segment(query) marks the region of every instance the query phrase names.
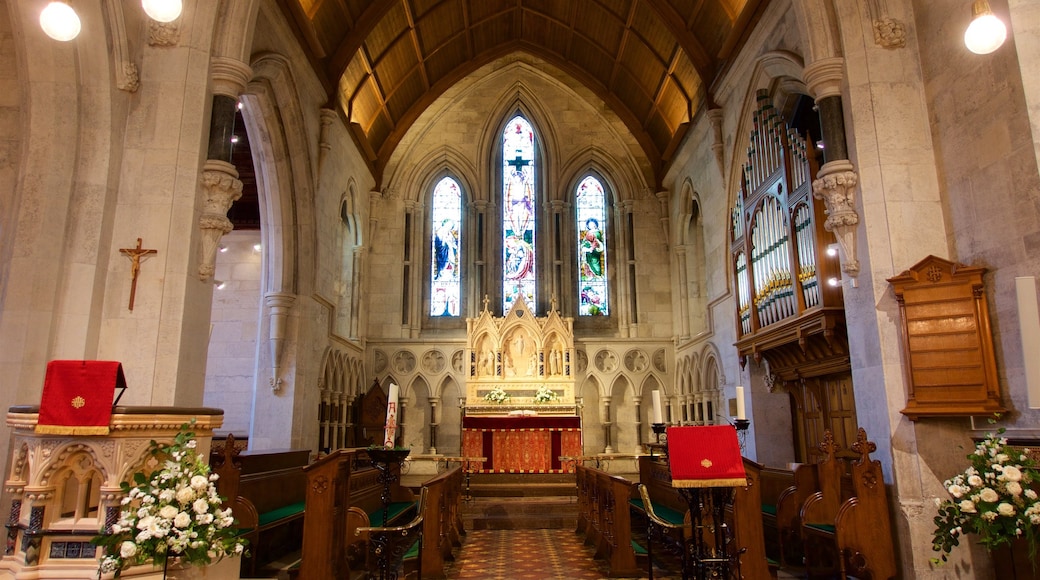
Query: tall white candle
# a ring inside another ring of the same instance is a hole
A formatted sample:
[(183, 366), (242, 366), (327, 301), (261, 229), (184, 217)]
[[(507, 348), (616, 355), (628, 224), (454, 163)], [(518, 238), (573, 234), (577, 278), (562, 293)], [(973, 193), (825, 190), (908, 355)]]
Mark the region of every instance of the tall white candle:
[(385, 426), (384, 447), (394, 447), (396, 437), (398, 410), (399, 386), (391, 382), (389, 387), (386, 422)]
[(745, 400), (744, 389), (742, 386), (736, 386), (736, 394), (737, 420), (745, 420), (746, 418)]
[(659, 390), (653, 390), (652, 393), (653, 417), (653, 423), (658, 424), (664, 423), (661, 399)]

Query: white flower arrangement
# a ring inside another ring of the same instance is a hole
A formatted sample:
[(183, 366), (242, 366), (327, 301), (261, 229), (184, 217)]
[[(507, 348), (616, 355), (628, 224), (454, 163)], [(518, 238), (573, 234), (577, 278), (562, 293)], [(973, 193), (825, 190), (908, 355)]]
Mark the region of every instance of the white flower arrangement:
[(123, 481), (122, 509), (118, 521), (91, 541), (103, 548), (100, 572), (113, 572), (117, 579), (127, 567), (148, 563), (165, 568), (172, 557), (190, 565), (205, 565), (229, 555), (243, 555), (246, 541), (236, 537), (235, 521), (230, 508), (221, 510), (222, 498), (217, 494), (214, 483), (218, 476), (210, 473), (209, 465), (197, 455), (194, 435), (185, 424), (171, 445), (152, 442), (149, 451), (161, 466), (148, 475), (143, 472), (134, 473), (134, 487)]
[(989, 434), (986, 439), (978, 443), (973, 453), (967, 456), (971, 465), (964, 471), (943, 483), (952, 499), (935, 500), (939, 513), (934, 519), (933, 550), (941, 553), (941, 557), (932, 560), (936, 565), (946, 561), (953, 547), (958, 545), (961, 534), (970, 533), (979, 535), (979, 543), (990, 550), (1024, 537), (1030, 548), (1030, 556), (1034, 558), (1040, 535), (1040, 497), (1030, 484), (1040, 481), (1040, 468), (1027, 449), (1016, 449), (1009, 446), (1002, 427), (996, 434)]
[(539, 387), (534, 396), (534, 402), (540, 404), (549, 403), (557, 401), (558, 397), (557, 393), (545, 385)]
[(509, 393), (505, 392), (501, 387), (496, 386), (492, 390), (485, 394), (483, 398), (487, 402), (498, 404), (501, 404), (507, 401), (510, 397)]

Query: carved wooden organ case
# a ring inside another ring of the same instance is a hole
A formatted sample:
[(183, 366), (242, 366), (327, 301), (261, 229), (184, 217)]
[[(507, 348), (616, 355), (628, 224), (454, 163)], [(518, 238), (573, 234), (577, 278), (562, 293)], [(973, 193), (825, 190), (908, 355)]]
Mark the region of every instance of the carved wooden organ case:
[(759, 91), (747, 155), (733, 213), (731, 246), (732, 264), (737, 292), (737, 347), (743, 364), (749, 355), (759, 361), (764, 357), (769, 363), (768, 381), (789, 381), (850, 370), (841, 285), (829, 285), (830, 280), (840, 280), (840, 266), (837, 256), (829, 256), (826, 250), (835, 240), (823, 227), (825, 216), (823, 202), (813, 198), (811, 185), (816, 169), (810, 143), (787, 125), (766, 91)]

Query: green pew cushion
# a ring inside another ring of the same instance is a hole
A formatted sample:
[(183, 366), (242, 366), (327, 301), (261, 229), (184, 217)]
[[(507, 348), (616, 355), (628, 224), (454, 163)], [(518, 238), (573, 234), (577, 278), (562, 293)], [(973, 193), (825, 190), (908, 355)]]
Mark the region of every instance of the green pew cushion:
[(647, 555), (648, 553), (647, 549), (643, 546), (635, 541), (636, 540), (631, 540), (631, 545), (636, 555)]
[[(392, 522), (400, 515), (409, 509), (417, 505), (417, 502), (392, 502), (389, 506), (387, 514), (388, 521)], [(371, 527), (382, 527), (385, 525), (383, 521), (383, 510), (381, 507), (368, 514)]]
[(767, 504), (762, 504), (761, 510), (764, 514), (768, 514), (774, 516), (776, 516), (777, 511), (777, 507), (775, 505)]
[(260, 514), (258, 518), (259, 526), (263, 527), (280, 520), (292, 517), (304, 513), (305, 502), (299, 502), (288, 505)]
[[(658, 517), (674, 525), (684, 525), (684, 514), (665, 506), (658, 504), (653, 504), (654, 511)], [(630, 504), (641, 511), (646, 511), (641, 498), (630, 499)]]
[(824, 524), (806, 524), (806, 527), (823, 532), (830, 534), (834, 534), (836, 529), (834, 525)]

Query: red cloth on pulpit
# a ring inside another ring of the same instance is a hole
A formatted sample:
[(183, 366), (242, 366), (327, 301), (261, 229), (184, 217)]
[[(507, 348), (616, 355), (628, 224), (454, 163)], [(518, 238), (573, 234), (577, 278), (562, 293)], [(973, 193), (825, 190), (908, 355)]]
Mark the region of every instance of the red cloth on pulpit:
[(36, 432), (45, 434), (108, 435), (115, 388), (127, 388), (120, 362), (110, 361), (56, 360), (48, 363)]
[(736, 431), (732, 426), (721, 425), (719, 426), (702, 426), (668, 427), (667, 433), (668, 454), (673, 487), (687, 488), (694, 487), (731, 487), (748, 485)]

